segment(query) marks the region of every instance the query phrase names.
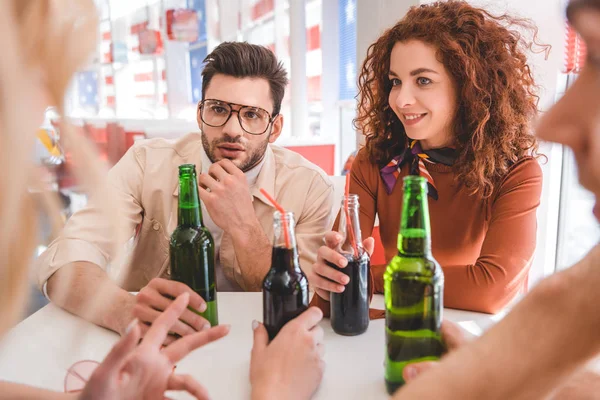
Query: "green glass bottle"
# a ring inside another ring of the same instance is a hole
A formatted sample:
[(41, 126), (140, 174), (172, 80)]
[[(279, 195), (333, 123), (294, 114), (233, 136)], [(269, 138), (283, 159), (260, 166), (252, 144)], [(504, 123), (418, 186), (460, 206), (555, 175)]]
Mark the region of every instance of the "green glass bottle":
[(441, 338), (441, 326), (443, 310), (443, 292), (444, 278), (442, 269), (431, 253), (431, 240), (426, 179), (419, 176), (406, 176), (404, 180), (404, 192), (401, 222), (398, 238), (398, 253), (390, 262), (384, 274), (384, 292), (386, 312), (386, 343), (385, 376), (387, 390), (390, 395), (405, 382), (402, 375), (405, 366), (410, 363), (439, 359), (445, 350)]
[(179, 166), (179, 192), (178, 215), (178, 225), (171, 235), (170, 246), (170, 253), (171, 275), (172, 279), (184, 283), (201, 296), (207, 304), (207, 309), (204, 313), (188, 308), (202, 316), (213, 326), (218, 325), (217, 294), (215, 279), (214, 250), (214, 241), (210, 233), (203, 223), (199, 199), (195, 164), (184, 164)]

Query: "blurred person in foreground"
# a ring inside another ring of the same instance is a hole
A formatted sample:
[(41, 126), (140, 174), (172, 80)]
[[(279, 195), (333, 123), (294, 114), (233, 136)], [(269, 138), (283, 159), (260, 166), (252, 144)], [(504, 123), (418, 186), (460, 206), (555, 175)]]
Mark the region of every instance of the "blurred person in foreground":
[[(35, 207), (29, 192), (31, 188), (41, 189), (31, 156), (37, 131), (47, 105), (54, 104), (64, 116), (63, 101), (66, 89), (75, 72), (84, 66), (96, 43), (97, 11), (92, 0), (5, 0), (0, 3), (0, 44), (5, 52), (0, 68), (0, 144), (0, 228), (0, 336), (16, 323), (26, 303), (29, 270), (28, 265), (34, 250), (37, 229)], [(186, 391), (197, 399), (208, 399), (207, 391), (191, 376), (174, 373), (174, 365), (193, 350), (226, 335), (230, 328), (224, 325), (193, 333), (162, 349), (163, 342), (190, 302), (190, 294), (184, 293), (176, 298), (154, 322), (138, 346), (142, 333), (136, 318), (94, 373), (81, 393), (58, 393), (14, 383), (0, 382), (0, 399), (163, 399), (166, 390)], [(322, 373), (322, 329), (315, 326), (322, 317), (320, 310), (311, 308), (284, 329), (272, 343), (266, 344), (264, 326), (255, 326), (255, 344), (252, 355), (252, 396), (257, 399), (272, 398), (269, 390), (278, 389), (282, 396), (310, 396), (320, 381)], [(106, 169), (98, 160), (90, 143), (73, 133), (72, 127), (66, 122), (61, 126), (63, 137), (77, 167), (75, 171), (79, 182), (90, 197), (100, 204), (110, 225), (118, 227), (118, 212), (109, 207), (112, 191), (105, 181)], [(58, 200), (48, 194), (43, 202), (51, 216), (59, 216)], [(70, 284), (72, 277), (55, 289), (58, 296), (63, 295)], [(302, 378), (281, 387), (286, 381), (282, 377), (294, 376), (297, 371)], [(96, 295), (99, 300), (110, 294), (99, 288)], [(97, 302), (90, 302), (90, 312), (94, 312)], [(122, 232), (114, 232), (116, 244)]]
[[(597, 245), (577, 264), (542, 281), (503, 319), (480, 338), (468, 345), (463, 345), (464, 341), (451, 324), (446, 324), (445, 340), (450, 351), (439, 363), (421, 363), (405, 369), (405, 379), (410, 382), (394, 395), (394, 399), (539, 399), (592, 400), (600, 397), (600, 372), (598, 366), (600, 351), (600, 309), (600, 245)], [(578, 78), (561, 99), (543, 116), (536, 129), (537, 136), (542, 140), (558, 143), (572, 148), (577, 163), (580, 183), (598, 197), (600, 193), (600, 79), (600, 0), (572, 0), (567, 9), (568, 20), (586, 43), (588, 53), (586, 63)], [(594, 209), (595, 218), (600, 219), (600, 207), (597, 202)]]

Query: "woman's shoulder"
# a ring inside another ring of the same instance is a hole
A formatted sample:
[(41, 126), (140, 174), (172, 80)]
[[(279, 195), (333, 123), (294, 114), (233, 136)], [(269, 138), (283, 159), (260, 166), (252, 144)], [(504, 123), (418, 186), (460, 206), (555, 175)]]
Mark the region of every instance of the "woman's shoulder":
[(357, 168), (358, 166), (362, 169), (372, 169), (379, 170), (379, 167), (372, 161), (367, 148), (364, 146), (358, 150), (353, 165), (356, 164)]
[(512, 191), (517, 188), (525, 186), (535, 192), (541, 192), (542, 182), (542, 170), (537, 158), (531, 156), (527, 156), (520, 159), (511, 166), (501, 182), (498, 189), (499, 194)]
[(518, 179), (538, 177), (541, 178), (542, 176), (542, 171), (541, 167), (537, 158), (532, 156), (527, 156), (520, 159), (512, 165), (510, 167), (507, 174), (504, 179), (504, 180), (517, 178)]
[(357, 153), (351, 167), (351, 173), (354, 178), (367, 186), (372, 187), (377, 184), (380, 174), (380, 167), (372, 161), (366, 148), (362, 147)]

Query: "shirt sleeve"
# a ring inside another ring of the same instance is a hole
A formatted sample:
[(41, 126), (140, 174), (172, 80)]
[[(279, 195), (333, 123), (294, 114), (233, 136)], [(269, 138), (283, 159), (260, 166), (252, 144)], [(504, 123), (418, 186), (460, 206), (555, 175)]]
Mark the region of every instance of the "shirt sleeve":
[(316, 262), (318, 248), (322, 245), (324, 234), (332, 228), (333, 220), (332, 209), (333, 211), (335, 200), (335, 196), (333, 184), (320, 175), (316, 175), (313, 180), (306, 199), (304, 210), (299, 218), (295, 228), (296, 237), (301, 267), (303, 271), (308, 271), (312, 269), (312, 265)]
[(126, 239), (130, 239), (133, 235), (137, 225), (141, 223), (143, 209), (141, 203), (141, 197), (145, 159), (143, 152), (136, 146), (130, 148), (120, 161), (109, 171), (108, 176), (109, 187), (113, 190), (114, 201), (110, 209), (118, 213), (119, 226), (111, 226), (112, 219), (106, 218), (106, 207), (99, 207), (95, 198), (92, 196), (85, 207), (71, 216), (58, 238), (53, 241), (44, 253), (40, 255), (35, 264), (38, 288), (45, 290), (46, 282), (58, 269), (67, 264), (75, 262), (88, 262), (96, 265), (105, 270), (110, 262), (114, 259), (118, 250), (122, 249), (125, 243), (114, 243), (115, 233), (120, 229), (127, 233)]
[(473, 265), (442, 265), (445, 277), (445, 294), (444, 299), (446, 307), (490, 313), (496, 313), (504, 307), (516, 296), (526, 283), (536, 244), (536, 236), (537, 226), (536, 211), (540, 203), (542, 184), (542, 171), (537, 161), (532, 158), (525, 158), (514, 165), (499, 187), (497, 194), (491, 200), (491, 216), (488, 229), (478, 258)]

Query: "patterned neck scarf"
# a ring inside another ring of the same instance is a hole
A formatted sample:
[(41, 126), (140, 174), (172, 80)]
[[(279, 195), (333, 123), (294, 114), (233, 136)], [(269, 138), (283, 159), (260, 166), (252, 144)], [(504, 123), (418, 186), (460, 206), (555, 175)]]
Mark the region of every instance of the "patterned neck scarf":
[(383, 168), (380, 171), (385, 187), (387, 193), (391, 194), (398, 180), (402, 166), (407, 162), (409, 165), (409, 173), (412, 175), (419, 175), (425, 177), (428, 182), (428, 193), (434, 200), (438, 199), (437, 189), (433, 180), (427, 169), (427, 164), (433, 164), (440, 163), (449, 166), (453, 165), (457, 157), (457, 153), (455, 149), (450, 148), (432, 149), (426, 151), (422, 150), (420, 143), (416, 140), (412, 140), (409, 145), (400, 155), (396, 156)]

